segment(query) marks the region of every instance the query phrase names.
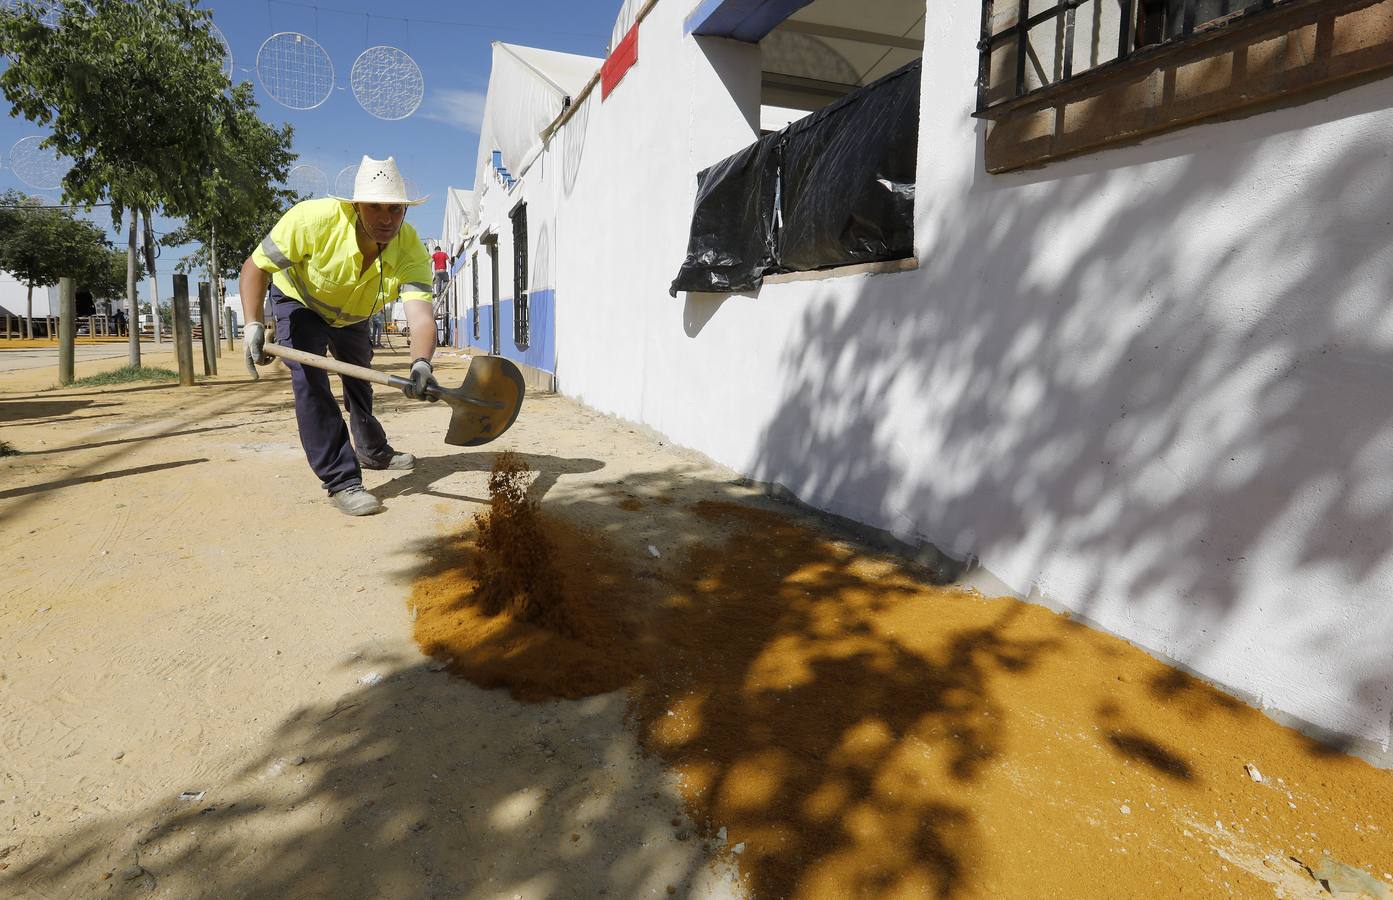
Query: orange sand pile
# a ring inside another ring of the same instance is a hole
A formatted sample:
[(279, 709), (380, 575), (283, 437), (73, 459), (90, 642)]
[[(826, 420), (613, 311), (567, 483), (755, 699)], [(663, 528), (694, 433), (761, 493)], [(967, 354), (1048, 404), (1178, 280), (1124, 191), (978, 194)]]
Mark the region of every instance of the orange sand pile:
[(495, 463), (489, 479), (490, 507), (475, 518), (473, 533), (448, 539), (435, 555), (442, 568), (415, 583), (412, 602), (419, 612), (413, 636), (429, 655), (448, 661), (453, 671), (484, 687), (508, 687), (519, 700), (577, 698), (611, 691), (629, 684), (641, 667), (633, 624), (620, 615), (630, 580), (623, 568), (601, 563), (605, 555), (595, 540), (564, 521), (547, 517), (527, 495), (529, 469), (515, 454), (503, 453)]
[[(754, 897), (1328, 897), (1307, 870), (1328, 856), (1393, 882), (1393, 776), (1320, 747), (1207, 685), (1159, 663), (1129, 645), (1038, 607), (929, 585), (906, 565), (858, 550), (769, 512), (727, 503), (699, 503), (685, 524), (701, 541), (685, 558), (671, 561), (658, 580), (629, 579), (614, 552), (558, 517), (543, 517), (553, 565), (566, 576), (559, 596), (589, 623), (627, 623), (572, 638), (478, 608), (470, 538), (454, 539), (455, 565), (418, 585), (418, 638), (430, 654), (453, 656), (456, 670), (485, 685), (507, 685), (521, 696), (567, 696), (633, 682), (633, 712), (644, 744), (679, 771), (691, 812), (711, 836), (722, 826)], [(616, 664), (608, 680), (587, 666)]]

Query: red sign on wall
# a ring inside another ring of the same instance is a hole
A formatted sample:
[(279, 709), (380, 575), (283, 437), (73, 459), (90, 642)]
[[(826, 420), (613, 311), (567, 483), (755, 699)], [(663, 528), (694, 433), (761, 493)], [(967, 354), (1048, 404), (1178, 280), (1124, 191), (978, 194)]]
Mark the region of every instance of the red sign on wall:
[(622, 80), (628, 70), (634, 66), (638, 60), (638, 36), (639, 22), (635, 24), (613, 50), (602, 66), (601, 75), (602, 101), (607, 98)]

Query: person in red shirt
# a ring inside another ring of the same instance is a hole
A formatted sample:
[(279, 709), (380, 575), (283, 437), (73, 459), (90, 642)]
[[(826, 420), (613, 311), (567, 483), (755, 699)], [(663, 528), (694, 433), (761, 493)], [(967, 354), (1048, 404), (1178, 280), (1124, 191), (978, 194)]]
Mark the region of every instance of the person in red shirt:
[(449, 280), (448, 267), (449, 257), (437, 244), (431, 257), (434, 271), (434, 293), (437, 300), (443, 295)]

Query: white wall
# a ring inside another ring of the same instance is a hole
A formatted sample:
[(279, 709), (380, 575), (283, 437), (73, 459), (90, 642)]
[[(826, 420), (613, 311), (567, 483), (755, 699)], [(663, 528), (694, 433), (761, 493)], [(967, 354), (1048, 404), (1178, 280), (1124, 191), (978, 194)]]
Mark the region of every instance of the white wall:
[(640, 62), (606, 103), (592, 96), (545, 155), (559, 173), (558, 346), (560, 389), (599, 409), (647, 424), (756, 478), (782, 483), (811, 504), (980, 560), (1018, 593), (1041, 595), (1252, 698), (1324, 728), (1388, 747), (1393, 699), (1393, 321), (1389, 199), (1393, 194), (1393, 81), (1383, 80), (1292, 108), (1185, 131), (1007, 177), (984, 173), (981, 124), (972, 119), (979, 17), (972, 6), (932, 7), (926, 39), (915, 272), (767, 285), (755, 296), (666, 295), (684, 250), (697, 170), (750, 142), (758, 109), (758, 56), (753, 47), (681, 37), (682, 3), (660, 2), (640, 30)]
[[(0, 306), (19, 316), (25, 316), (28, 308), (28, 288), (24, 283), (17, 281), (10, 273), (0, 272)], [(33, 314), (36, 318), (49, 315), (50, 304), (49, 299), (50, 289), (47, 285), (33, 288)], [(56, 301), (53, 306), (54, 314), (58, 314)]]

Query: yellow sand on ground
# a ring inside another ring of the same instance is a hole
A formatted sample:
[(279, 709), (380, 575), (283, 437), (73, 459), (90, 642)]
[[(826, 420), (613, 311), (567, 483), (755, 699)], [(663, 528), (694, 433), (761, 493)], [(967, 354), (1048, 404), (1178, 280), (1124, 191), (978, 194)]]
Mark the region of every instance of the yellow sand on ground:
[[(1329, 897), (1309, 871), (1327, 856), (1393, 884), (1393, 775), (1329, 750), (1125, 643), (1034, 605), (931, 585), (908, 566), (829, 538), (776, 512), (728, 502), (700, 502), (691, 507), (692, 549), (663, 566), (659, 577), (635, 578), (630, 558), (558, 515), (541, 512), (567, 582), (555, 598), (568, 616), (611, 625), (564, 635), (479, 608), (481, 568), (469, 532), (451, 537), (415, 590), (417, 642), (460, 673), (528, 699), (577, 696), (630, 684), (633, 715), (645, 746), (678, 769), (691, 815), (710, 839), (724, 833), (754, 897)], [(635, 497), (625, 497), (617, 507), (639, 514)]]

